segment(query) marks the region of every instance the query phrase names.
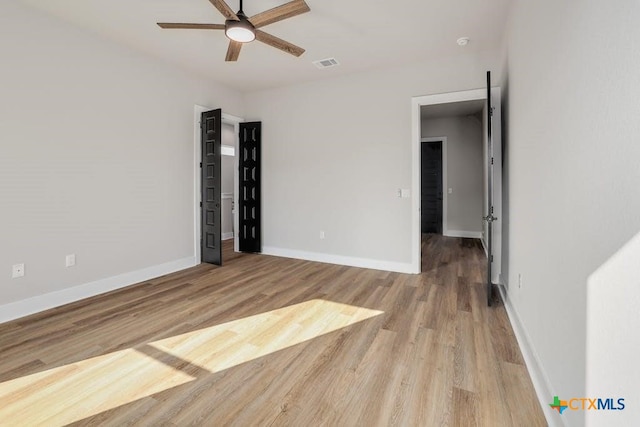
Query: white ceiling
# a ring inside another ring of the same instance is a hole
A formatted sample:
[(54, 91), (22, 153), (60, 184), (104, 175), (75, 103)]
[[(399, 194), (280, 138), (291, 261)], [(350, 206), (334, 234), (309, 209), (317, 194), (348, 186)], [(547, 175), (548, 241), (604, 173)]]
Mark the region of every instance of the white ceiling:
[[(387, 67), (457, 55), (497, 49), (500, 44), (510, 0), (305, 0), (311, 9), (308, 13), (266, 26), (263, 30), (306, 49), (306, 53), (297, 58), (256, 41), (244, 46), (237, 63), (224, 62), (228, 41), (222, 31), (190, 30), (161, 30), (155, 22), (224, 23), (224, 19), (208, 0), (20, 0), (26, 3), (110, 39), (243, 91), (251, 91), (318, 79), (370, 69)], [(287, 0), (244, 0), (244, 12), (250, 16), (287, 2)], [(338, 67), (318, 70), (311, 61), (334, 57), (342, 64)], [(462, 36), (471, 38), (470, 44), (463, 48), (458, 46), (455, 41)], [(237, 11), (239, 0), (228, 0), (230, 7)]]

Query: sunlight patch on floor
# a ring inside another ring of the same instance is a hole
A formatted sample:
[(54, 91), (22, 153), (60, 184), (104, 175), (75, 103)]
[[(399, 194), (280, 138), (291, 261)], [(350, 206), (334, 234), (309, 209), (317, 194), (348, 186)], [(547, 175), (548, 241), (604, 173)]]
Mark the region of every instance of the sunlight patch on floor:
[(146, 347), (155, 357), (145, 354), (144, 347), (123, 350), (84, 360), (0, 383), (0, 422), (17, 422), (21, 425), (65, 425), (135, 401), (194, 380), (197, 378), (170, 366), (168, 360), (190, 363), (195, 371), (201, 370), (205, 373), (215, 373), (287, 348), (384, 313), (380, 311), (328, 301), (316, 299), (164, 339), (150, 343)]
[(194, 378), (134, 349), (128, 349), (66, 365), (5, 382), (0, 385), (0, 424), (8, 421), (10, 426), (17, 421), (21, 425), (65, 425), (87, 417), (131, 402), (193, 380)]
[(217, 372), (295, 345), (373, 317), (382, 314), (382, 311), (353, 306), (329, 301), (316, 299), (278, 309), (154, 342), (150, 345), (165, 352), (199, 366), (211, 372)]

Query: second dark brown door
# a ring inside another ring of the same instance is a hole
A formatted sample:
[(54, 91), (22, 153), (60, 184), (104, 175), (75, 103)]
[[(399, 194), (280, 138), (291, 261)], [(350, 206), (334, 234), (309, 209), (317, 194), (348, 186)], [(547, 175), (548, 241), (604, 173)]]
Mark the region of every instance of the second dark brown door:
[(261, 122), (240, 123), (239, 154), (239, 193), (238, 197), (239, 205), (239, 250), (243, 252), (261, 252)]
[(442, 180), (442, 141), (436, 141), (434, 142), (422, 142), (421, 147), (421, 233), (431, 233), (442, 234), (443, 197)]

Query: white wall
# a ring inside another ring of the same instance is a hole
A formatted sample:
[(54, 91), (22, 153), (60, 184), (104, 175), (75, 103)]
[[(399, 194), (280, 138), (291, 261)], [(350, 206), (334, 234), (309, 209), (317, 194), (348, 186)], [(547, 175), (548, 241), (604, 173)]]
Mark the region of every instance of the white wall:
[[(263, 202), (264, 244), (267, 250), (320, 259), (336, 260), (316, 254), (330, 254), (341, 257), (339, 262), (410, 271), (411, 255), (411, 200), (397, 198), (397, 188), (411, 188), (411, 96), (480, 88), (484, 85), (485, 72), (497, 63), (497, 54), (489, 53), (481, 56), (463, 56), (406, 67), (363, 73), (312, 83), (248, 94), (245, 99), (249, 119), (261, 119), (263, 123)], [(319, 239), (319, 231), (326, 231), (326, 240)]]
[(637, 425), (640, 420), (640, 410), (637, 405), (640, 400), (640, 333), (636, 333), (640, 320), (640, 269), (637, 264), (640, 253), (640, 233), (638, 233), (600, 266), (588, 279), (587, 302), (587, 360), (586, 385), (587, 395), (615, 398), (616, 407), (620, 407), (618, 399), (624, 397), (626, 406), (623, 412), (587, 412), (587, 422), (589, 426)]
[[(168, 263), (193, 261), (193, 213), (194, 205), (193, 112), (194, 104), (223, 106), (228, 113), (242, 113), (240, 94), (215, 84), (191, 77), (178, 70), (44, 15), (18, 3), (0, 2), (0, 23), (4, 36), (0, 38), (0, 252), (0, 306), (4, 305), (2, 319), (9, 316), (6, 304), (139, 270)], [(26, 276), (11, 280), (11, 265), (26, 263)], [(65, 269), (65, 254), (76, 253), (77, 266)]]
[[(451, 232), (473, 234), (478, 234), (482, 233), (483, 180), (483, 127), (481, 119), (476, 116), (454, 116), (440, 118), (422, 119), (422, 138), (447, 136), (447, 186), (452, 189), (452, 194), (447, 194), (447, 230), (443, 230), (443, 234), (447, 235)], [(448, 188), (442, 188), (446, 192)]]
[[(588, 412), (589, 425), (637, 425), (640, 420), (640, 382), (638, 333), (640, 289), (638, 263), (640, 248), (636, 237), (640, 230), (640, 121), (638, 117), (638, 95), (640, 91), (640, 25), (640, 2), (628, 0), (612, 2), (561, 2), (547, 0), (536, 2), (514, 1), (508, 32), (508, 109), (509, 297), (539, 364), (537, 373), (546, 381), (549, 403), (554, 394), (562, 397), (624, 397), (628, 403), (625, 410), (606, 414), (599, 411)], [(586, 413), (566, 410), (563, 415), (551, 414), (555, 421), (562, 420), (571, 425), (583, 425)], [(518, 274), (522, 274), (522, 287), (518, 287)]]

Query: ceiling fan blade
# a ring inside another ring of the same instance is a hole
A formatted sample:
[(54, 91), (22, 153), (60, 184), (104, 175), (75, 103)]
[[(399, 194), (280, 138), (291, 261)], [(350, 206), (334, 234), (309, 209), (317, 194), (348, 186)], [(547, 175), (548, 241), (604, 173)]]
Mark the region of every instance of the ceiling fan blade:
[(225, 61), (229, 62), (233, 62), (238, 60), (239, 54), (243, 43), (230, 40), (226, 56)]
[(214, 7), (227, 19), (238, 20), (238, 18), (234, 11), (222, 0), (209, 0)]
[(164, 29), (196, 29), (219, 30), (224, 30), (226, 25), (220, 24), (209, 24), (187, 23), (157, 23), (158, 26)]
[(249, 21), (257, 28), (295, 16), (311, 11), (309, 7), (304, 0), (294, 0), (287, 3), (260, 13), (249, 18)]
[(304, 53), (306, 50), (293, 44), (260, 30), (256, 30), (256, 39), (270, 46), (274, 47), (292, 55), (298, 57)]

